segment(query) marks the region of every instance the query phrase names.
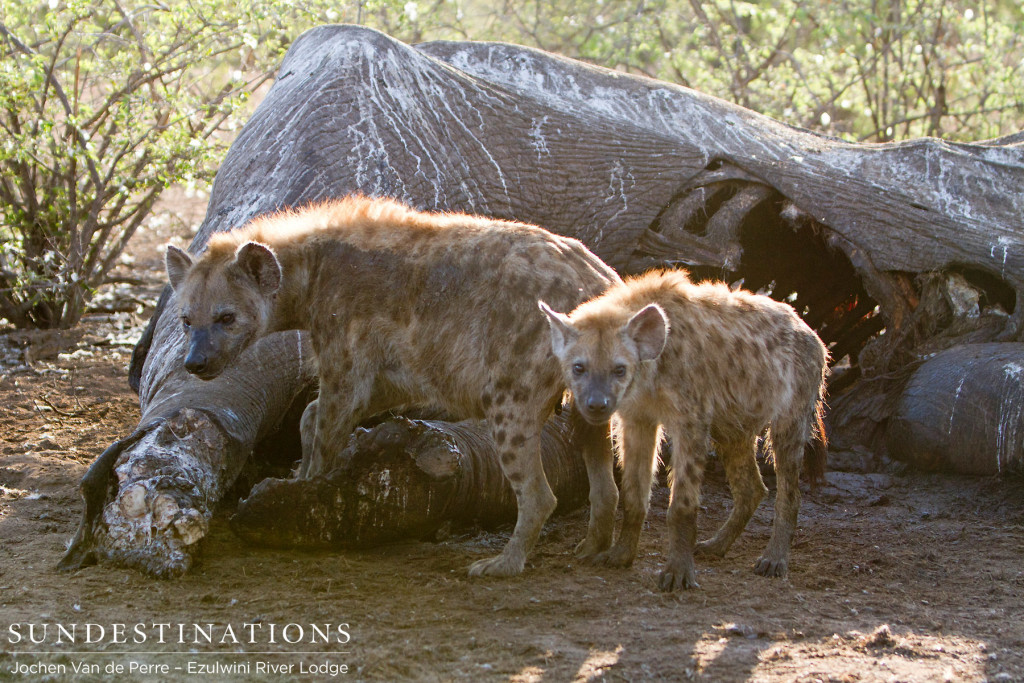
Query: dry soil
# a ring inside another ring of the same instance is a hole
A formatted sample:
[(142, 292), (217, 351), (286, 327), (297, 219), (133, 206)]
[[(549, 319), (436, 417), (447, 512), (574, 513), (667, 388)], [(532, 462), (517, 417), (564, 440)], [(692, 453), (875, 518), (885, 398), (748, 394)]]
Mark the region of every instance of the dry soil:
[[(201, 218), (202, 202), (176, 193), (139, 235), (119, 273), (133, 282), (108, 287), (80, 328), (62, 335), (0, 330), (0, 680), (108, 680), (119, 665), (131, 680), (263, 680), (308, 679), (569, 681), (578, 680), (842, 681), (1024, 681), (1024, 486), (1020, 480), (981, 479), (910, 472), (863, 453), (834, 453), (828, 486), (806, 494), (787, 579), (763, 579), (750, 569), (769, 537), (772, 505), (769, 497), (725, 559), (699, 558), (699, 589), (666, 595), (655, 588), (665, 529), (666, 490), (659, 485), (635, 566), (624, 570), (595, 569), (575, 563), (571, 550), (586, 530), (584, 510), (551, 520), (523, 576), (505, 580), (470, 580), (465, 570), (472, 561), (500, 549), (509, 531), (458, 533), (439, 543), (413, 541), (367, 551), (326, 554), (274, 551), (244, 546), (227, 528), (228, 506), (217, 516), (196, 568), (178, 580), (159, 580), (106, 563), (65, 574), (54, 569), (82, 514), (76, 485), (92, 460), (112, 441), (129, 433), (138, 422), (138, 402), (126, 382), (129, 355), (163, 283), (162, 244), (172, 238), (185, 245)], [(721, 472), (712, 468), (705, 483), (700, 532), (706, 537), (725, 519), (730, 499)], [(31, 624), (38, 640), (47, 624), (45, 643), (29, 643)], [(56, 625), (77, 631), (73, 646)]]

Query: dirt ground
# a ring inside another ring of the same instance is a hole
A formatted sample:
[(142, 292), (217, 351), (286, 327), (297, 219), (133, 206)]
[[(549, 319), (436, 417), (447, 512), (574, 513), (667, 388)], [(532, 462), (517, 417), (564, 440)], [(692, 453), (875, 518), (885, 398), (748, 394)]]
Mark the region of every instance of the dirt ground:
[[(666, 489), (658, 487), (636, 565), (623, 571), (577, 565), (571, 550), (586, 530), (584, 510), (551, 520), (523, 576), (509, 580), (470, 580), (465, 573), (470, 562), (500, 549), (509, 531), (457, 534), (440, 543), (408, 542), (368, 551), (327, 554), (273, 551), (246, 546), (228, 531), (226, 508), (216, 518), (197, 567), (182, 578), (163, 581), (105, 563), (66, 574), (54, 570), (82, 515), (76, 483), (105, 446), (132, 431), (138, 420), (137, 399), (127, 385), (127, 362), (163, 283), (161, 246), (171, 237), (186, 245), (201, 216), (203, 202), (176, 193), (137, 238), (120, 273), (136, 281), (109, 287), (81, 327), (63, 336), (0, 330), (0, 680), (107, 680), (119, 665), (131, 680), (273, 680), (294, 679), (581, 681), (604, 680), (818, 681), (1024, 681), (1024, 482), (915, 473), (854, 453), (834, 454), (828, 486), (806, 493), (788, 579), (765, 579), (750, 570), (770, 536), (770, 497), (725, 559), (698, 558), (699, 590), (664, 595), (655, 588), (665, 530)], [(712, 469), (705, 483), (700, 533), (705, 538), (724, 520), (730, 503), (722, 472)], [(78, 627), (75, 644), (57, 643), (57, 625)], [(327, 644), (312, 627), (328, 632)]]

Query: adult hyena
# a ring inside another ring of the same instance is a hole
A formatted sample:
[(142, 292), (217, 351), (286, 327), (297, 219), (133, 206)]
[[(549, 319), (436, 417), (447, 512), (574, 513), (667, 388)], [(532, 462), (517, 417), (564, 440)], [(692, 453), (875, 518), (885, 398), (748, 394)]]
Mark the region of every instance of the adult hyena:
[[(526, 557), (556, 502), (541, 466), (540, 437), (543, 423), (560, 401), (565, 387), (543, 318), (536, 310), (537, 298), (547, 298), (569, 309), (620, 280), (614, 272), (576, 240), (558, 236), (534, 226), (465, 215), (420, 213), (392, 200), (352, 197), (257, 219), (245, 227), (212, 237), (205, 253), (195, 262), (182, 250), (168, 246), (166, 265), (190, 342), (185, 368), (203, 379), (215, 378), (247, 345), (269, 332), (286, 329), (308, 329), (319, 366), (319, 397), (303, 417), (305, 425), (316, 422), (311, 447), (305, 448), (299, 476), (312, 477), (331, 467), (358, 422), (389, 409), (420, 406), (439, 407), (458, 419), (487, 419), (505, 473), (516, 494), (519, 520), (501, 555), (474, 563), (472, 575), (513, 575), (522, 571)], [(584, 441), (599, 450), (600, 429), (592, 429)], [(610, 450), (606, 456), (595, 454), (587, 458), (610, 462)]]
[(662, 590), (696, 586), (693, 556), (700, 485), (710, 436), (725, 466), (735, 504), (728, 519), (713, 538), (699, 545), (703, 550), (723, 555), (740, 533), (767, 492), (756, 464), (756, 442), (768, 426), (778, 482), (773, 531), (767, 549), (754, 566), (759, 575), (784, 576), (799, 506), (799, 474), (805, 443), (819, 430), (828, 350), (789, 305), (744, 291), (733, 292), (723, 284), (693, 284), (682, 271), (648, 273), (611, 288), (604, 295), (581, 305), (566, 317), (540, 302), (549, 319), (552, 345), (583, 418), (598, 424), (615, 415), (614, 432), (621, 453), (624, 518), (616, 545), (592, 558), (595, 563), (617, 566), (631, 565), (647, 510), (661, 429), (672, 439), (671, 500), (668, 513), (669, 541), (667, 561), (659, 579)]

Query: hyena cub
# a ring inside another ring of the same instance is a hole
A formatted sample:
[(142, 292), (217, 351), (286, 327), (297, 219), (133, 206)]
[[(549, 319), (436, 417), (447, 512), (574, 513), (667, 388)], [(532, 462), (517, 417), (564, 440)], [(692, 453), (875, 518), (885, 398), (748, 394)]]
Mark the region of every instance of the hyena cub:
[(613, 428), (621, 459), (624, 518), (619, 536), (613, 547), (588, 558), (597, 565), (628, 566), (633, 560), (647, 510), (661, 429), (672, 440), (671, 499), (668, 515), (669, 537), (667, 560), (659, 579), (661, 590), (696, 587), (693, 555), (696, 536), (695, 518), (709, 438), (714, 441), (725, 468), (735, 504), (728, 519), (715, 536), (698, 547), (722, 556), (741, 532), (767, 492), (755, 461), (757, 438), (768, 426), (778, 481), (773, 531), (767, 549), (754, 566), (757, 574), (784, 576), (799, 506), (799, 477), (804, 446), (819, 429), (828, 352), (816, 334), (786, 304), (744, 291), (733, 292), (723, 284), (693, 284), (682, 271), (651, 272), (609, 289), (604, 295), (583, 304), (566, 316), (539, 302), (549, 319), (552, 346), (583, 417), (595, 425), (616, 416)]
[[(440, 408), (459, 419), (486, 419), (518, 504), (518, 522), (502, 554), (473, 564), (470, 574), (510, 575), (519, 573), (556, 501), (541, 466), (540, 437), (543, 423), (560, 401), (566, 385), (550, 349), (550, 337), (535, 307), (540, 297), (570, 309), (620, 280), (614, 272), (576, 240), (557, 236), (535, 226), (457, 214), (423, 214), (391, 200), (356, 197), (257, 219), (243, 228), (214, 236), (198, 261), (179, 249), (167, 248), (167, 271), (180, 306), (181, 321), (190, 339), (185, 368), (202, 379), (214, 379), (247, 345), (270, 332), (285, 329), (308, 329), (319, 366), (320, 395), (303, 416), (304, 427), (313, 433), (312, 445), (305, 450), (299, 476), (312, 477), (333, 466), (357, 423), (389, 409), (422, 406)], [(591, 428), (584, 442), (604, 446), (600, 428)], [(596, 457), (610, 462), (610, 452)]]

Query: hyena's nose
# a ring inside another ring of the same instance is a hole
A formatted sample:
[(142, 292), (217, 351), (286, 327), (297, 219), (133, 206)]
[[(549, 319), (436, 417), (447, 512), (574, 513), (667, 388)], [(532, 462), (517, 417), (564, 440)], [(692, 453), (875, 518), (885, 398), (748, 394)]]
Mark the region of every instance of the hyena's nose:
[(208, 359), (206, 355), (201, 353), (194, 352), (189, 354), (185, 360), (184, 365), (187, 371), (192, 374), (201, 374), (206, 371), (208, 364)]
[(606, 395), (592, 395), (587, 398), (585, 405), (588, 412), (592, 415), (599, 416), (610, 415), (611, 409), (611, 399)]

